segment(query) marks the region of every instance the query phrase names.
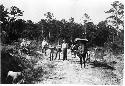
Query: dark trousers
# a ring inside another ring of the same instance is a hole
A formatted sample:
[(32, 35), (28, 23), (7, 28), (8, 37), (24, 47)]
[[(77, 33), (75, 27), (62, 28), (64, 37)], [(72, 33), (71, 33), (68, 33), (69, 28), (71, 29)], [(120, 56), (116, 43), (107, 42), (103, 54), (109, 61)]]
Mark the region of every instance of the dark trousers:
[(82, 53), (84, 54), (79, 54), (80, 61), (81, 67), (82, 69), (82, 62), (84, 65), (84, 69), (85, 67), (85, 63), (86, 53)]
[(57, 59), (57, 55), (59, 54), (59, 61), (60, 59), (60, 51), (57, 51), (56, 55), (55, 60)]
[(67, 60), (67, 48), (64, 48), (63, 51), (63, 60)]
[(57, 55), (59, 54), (59, 61), (60, 59), (61, 48), (60, 48), (58, 49), (57, 50), (55, 60), (57, 59)]
[(50, 61), (53, 60), (54, 54), (54, 49), (52, 47), (50, 54)]

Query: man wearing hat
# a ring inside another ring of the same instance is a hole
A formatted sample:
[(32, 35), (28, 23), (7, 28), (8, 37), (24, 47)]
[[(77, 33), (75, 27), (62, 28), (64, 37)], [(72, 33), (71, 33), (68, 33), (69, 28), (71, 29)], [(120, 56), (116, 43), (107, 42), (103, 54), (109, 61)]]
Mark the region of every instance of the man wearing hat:
[(65, 60), (67, 60), (67, 48), (68, 46), (66, 42), (64, 41), (66, 40), (63, 40), (62, 47), (63, 58), (63, 62)]

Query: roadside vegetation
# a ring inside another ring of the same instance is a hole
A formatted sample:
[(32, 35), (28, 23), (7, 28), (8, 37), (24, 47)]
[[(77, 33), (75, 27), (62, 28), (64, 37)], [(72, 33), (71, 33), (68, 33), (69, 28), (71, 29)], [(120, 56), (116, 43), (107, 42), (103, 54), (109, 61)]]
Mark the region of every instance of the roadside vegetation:
[[(29, 84), (31, 83), (35, 83), (35, 81), (40, 81), (42, 80), (41, 76), (45, 77), (47, 75), (51, 73), (53, 68), (54, 68), (54, 64), (50, 61), (44, 55), (37, 52), (37, 51), (41, 51), (41, 44), (43, 39), (45, 38), (50, 44), (54, 44), (57, 45), (59, 41), (60, 44), (64, 38), (70, 47), (72, 42), (74, 42), (75, 38), (87, 38), (89, 41), (87, 45), (89, 49), (89, 50), (94, 51), (95, 56), (91, 59), (92, 63), (95, 67), (107, 67), (107, 70), (110, 69), (112, 74), (117, 77), (118, 81), (122, 81), (123, 77), (124, 59), (124, 5), (118, 1), (116, 1), (111, 4), (112, 8), (104, 12), (112, 15), (103, 21), (101, 21), (96, 25), (91, 21), (91, 17), (86, 13), (83, 12), (84, 14), (85, 19), (81, 19), (83, 20), (83, 24), (81, 24), (74, 22), (74, 18), (69, 18), (69, 21), (64, 20), (66, 19), (58, 20), (55, 18), (53, 13), (49, 12), (48, 12), (43, 15), (47, 18), (45, 19), (41, 19), (39, 22), (35, 23), (31, 20), (25, 20), (18, 18), (23, 15), (23, 11), (18, 8), (19, 7), (13, 6), (9, 9), (0, 4), (0, 26), (1, 30), (0, 34), (1, 40), (1, 77), (2, 83), (9, 83), (7, 82), (6, 81), (6, 77), (9, 70), (18, 71), (23, 71), (24, 73), (25, 79), (25, 83)], [(21, 54), (19, 52), (21, 49), (20, 45), (21, 41), (19, 40), (24, 39), (24, 38), (30, 40), (31, 44), (27, 47), (26, 48), (30, 50), (29, 54), (25, 53)], [(92, 50), (97, 47), (97, 51)], [(97, 58), (97, 61), (93, 60), (93, 59)], [(37, 63), (41, 60), (40, 64)]]

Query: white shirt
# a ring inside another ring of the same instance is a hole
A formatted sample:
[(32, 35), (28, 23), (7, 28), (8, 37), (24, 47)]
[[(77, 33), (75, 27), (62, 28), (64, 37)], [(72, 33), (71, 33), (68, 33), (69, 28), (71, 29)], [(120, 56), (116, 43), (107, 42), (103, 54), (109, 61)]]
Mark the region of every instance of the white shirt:
[(67, 48), (67, 43), (63, 43), (62, 46), (62, 48)]
[(43, 40), (42, 45), (43, 48), (47, 43), (45, 40)]

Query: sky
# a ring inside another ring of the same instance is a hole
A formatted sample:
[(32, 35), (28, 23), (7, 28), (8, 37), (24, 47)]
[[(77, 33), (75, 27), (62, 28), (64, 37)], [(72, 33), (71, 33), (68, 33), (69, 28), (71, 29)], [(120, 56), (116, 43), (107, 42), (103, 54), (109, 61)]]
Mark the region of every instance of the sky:
[[(22, 10), (23, 12), (24, 10), (23, 17), (20, 17), (26, 20), (32, 20), (33, 22), (37, 22), (46, 17), (43, 15), (48, 12), (52, 12), (53, 13), (55, 18), (59, 20), (64, 19), (69, 20), (69, 18), (74, 17), (75, 21), (75, 22), (79, 23), (83, 23), (82, 18), (85, 12), (86, 13), (90, 16), (90, 19), (96, 24), (101, 21), (105, 20), (109, 15), (104, 12), (105, 11), (109, 10), (111, 7), (112, 2), (117, 1), (115, 0), (0, 0), (0, 4), (3, 4), (6, 8), (10, 8), (12, 6), (16, 6)], [(121, 2), (124, 4), (123, 1), (124, 0), (118, 0)]]

